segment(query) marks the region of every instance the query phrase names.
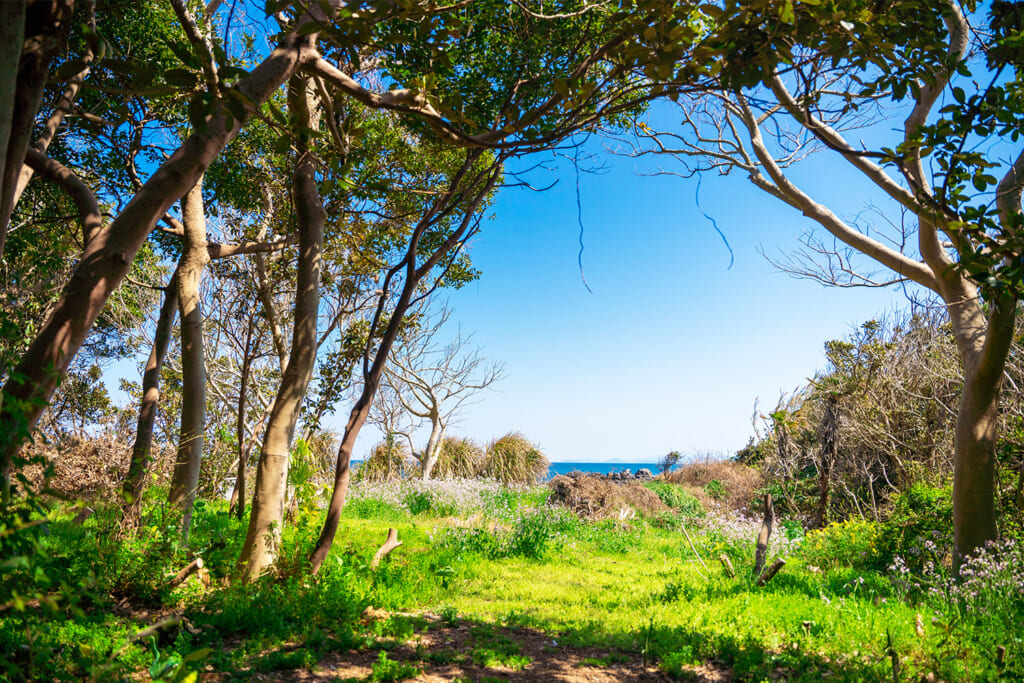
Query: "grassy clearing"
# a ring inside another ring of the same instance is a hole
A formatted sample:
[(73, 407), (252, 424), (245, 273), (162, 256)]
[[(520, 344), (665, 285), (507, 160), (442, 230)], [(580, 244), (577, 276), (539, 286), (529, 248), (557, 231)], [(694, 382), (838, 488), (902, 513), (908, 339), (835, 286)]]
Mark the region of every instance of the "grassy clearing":
[[(113, 511), (101, 511), (82, 526), (58, 519), (45, 539), (46, 561), (36, 568), (83, 587), (76, 602), (51, 610), (32, 605), (0, 615), (0, 649), (7, 679), (114, 680), (133, 675), (165, 681), (194, 670), (227, 680), (360, 658), (366, 665), (350, 680), (403, 680), (431, 667), (459, 667), (473, 681), (488, 675), (541, 675), (542, 659), (577, 657), (580, 666), (655, 665), (677, 678), (688, 679), (704, 664), (728, 669), (738, 680), (918, 680), (929, 673), (945, 680), (1019, 680), (1024, 674), (1020, 625), (1023, 615), (1020, 583), (1000, 584), (999, 608), (980, 610), (946, 592), (909, 588), (899, 570), (879, 570), (870, 552), (880, 536), (855, 524), (837, 525), (801, 544), (799, 528), (783, 524), (770, 552), (788, 557), (788, 566), (764, 588), (750, 577), (755, 524), (712, 513), (701, 515), (686, 498), (683, 511), (648, 520), (582, 522), (566, 511), (543, 507), (544, 491), (465, 483), (423, 485), (410, 483), (358, 492), (345, 514), (342, 536), (319, 578), (305, 577), (302, 564), (319, 528), (317, 514), (304, 510), (286, 535), (280, 575), (249, 586), (232, 586), (229, 581), (244, 530), (218, 502), (198, 508), (191, 548), (205, 559), (209, 578), (194, 576), (172, 591), (166, 582), (188, 559), (160, 505), (151, 505), (139, 537), (126, 544), (112, 540)], [(404, 543), (374, 571), (368, 562), (391, 526)], [(844, 559), (820, 571), (803, 556), (804, 548), (816, 558), (828, 553)], [(738, 575), (727, 579), (716, 559), (721, 553), (730, 556)], [(462, 635), (457, 648), (436, 634), (445, 630)], [(156, 621), (167, 625), (140, 639), (138, 632)], [(828, 552), (828, 543), (852, 550), (846, 554)]]

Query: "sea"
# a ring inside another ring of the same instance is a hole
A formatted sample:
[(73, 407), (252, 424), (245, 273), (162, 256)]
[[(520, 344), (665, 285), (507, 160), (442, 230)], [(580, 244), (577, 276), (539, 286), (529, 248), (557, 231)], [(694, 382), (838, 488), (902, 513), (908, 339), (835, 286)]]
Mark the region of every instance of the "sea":
[[(656, 475), (660, 470), (657, 463), (649, 462), (551, 462), (548, 474), (548, 479), (560, 474), (568, 474), (572, 472), (577, 472), (601, 474), (608, 474), (628, 470), (634, 474), (640, 469), (646, 468)], [(361, 464), (362, 460), (353, 460), (352, 464), (356, 467)]]
[(548, 478), (561, 474), (566, 474), (576, 471), (585, 473), (606, 474), (628, 470), (634, 474), (640, 469), (646, 468), (656, 475), (659, 471), (658, 463), (644, 462), (552, 462), (548, 474)]

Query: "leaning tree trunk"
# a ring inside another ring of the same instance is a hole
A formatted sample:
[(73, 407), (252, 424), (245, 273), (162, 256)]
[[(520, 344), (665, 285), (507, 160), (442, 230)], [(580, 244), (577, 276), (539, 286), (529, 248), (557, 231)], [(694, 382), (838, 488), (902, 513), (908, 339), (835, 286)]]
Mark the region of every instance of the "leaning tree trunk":
[(245, 102), (245, 116), (228, 118), (226, 105), (217, 103), (202, 132), (193, 133), (177, 151), (159, 167), (119, 215), (90, 241), (56, 304), (17, 366), (13, 368), (3, 389), (3, 400), (0, 406), (0, 478), (4, 491), (9, 490), (9, 475), (15, 456), (27, 439), (109, 297), (125, 276), (133, 259), (151, 231), (172, 205), (190, 189), (255, 110), (275, 92), (301, 64), (314, 36), (297, 37), (294, 33), (285, 38), (274, 52), (234, 87)]
[(154, 342), (142, 377), (142, 396), (139, 412), (136, 436), (127, 477), (122, 492), (124, 503), (119, 529), (121, 535), (130, 534), (138, 525), (141, 506), (141, 495), (150, 466), (153, 430), (160, 397), (159, 379), (178, 306), (177, 269), (165, 289), (164, 297), (154, 334)]
[(289, 87), (289, 107), (294, 118), (298, 155), (293, 176), (293, 192), (299, 232), (299, 255), (292, 345), (288, 361), (266, 430), (258, 464), (248, 531), (239, 561), (240, 578), (246, 581), (256, 579), (274, 564), (278, 553), (287, 487), (288, 462), (295, 425), (314, 368), (317, 345), (317, 317), (319, 302), (319, 285), (323, 232), (326, 216), (316, 183), (316, 165), (313, 155), (304, 142), (305, 136), (300, 129), (310, 129), (310, 98), (307, 78), (294, 77)]
[[(25, 20), (27, 0), (16, 0), (7, 2), (0, 2), (0, 179), (7, 177), (8, 152), (19, 114), (24, 115), (15, 107), (15, 99), (18, 87), (18, 67), (24, 42)], [(0, 228), (0, 257), (2, 257), (6, 233), (6, 224)]]
[[(336, 534), (351, 478), (351, 458), (358, 435), (367, 418), (382, 378), (387, 357), (390, 353), (404, 317), (412, 304), (414, 294), (422, 281), (440, 261), (462, 244), (471, 233), (470, 226), (481, 203), (494, 187), (500, 174), (501, 160), (496, 160), (489, 170), (474, 178), (470, 187), (460, 195), (464, 198), (469, 191), (474, 191), (474, 198), (464, 210), (461, 223), (442, 244), (434, 249), (418, 268), (417, 261), (421, 238), (434, 217), (440, 213), (438, 209), (450, 210), (445, 205), (456, 193), (465, 175), (479, 157), (479, 150), (468, 155), (461, 169), (450, 183), (449, 190), (427, 213), (410, 236), (405, 256), (387, 275), (383, 288), (385, 294), (391, 278), (404, 269), (405, 277), (402, 290), (389, 319), (369, 369), (364, 365), (363, 389), (350, 413), (338, 453), (334, 485), (323, 528), (309, 560), (311, 574), (317, 574), (329, 552)], [(386, 294), (381, 298), (376, 316), (380, 320)]]
[[(0, 106), (10, 106), (5, 145), (0, 151), (4, 156), (0, 178), (0, 256), (2, 256), (9, 222), (13, 212), (16, 189), (47, 80), (50, 62), (66, 42), (72, 18), (74, 0), (36, 0), (27, 4), (19, 0), (9, 2), (5, 0), (2, 4), (6, 6), (0, 15), (0, 21), (10, 20), (13, 24), (4, 27), (5, 39), (13, 39), (20, 53), (17, 65), (16, 87), (12, 98)], [(2, 64), (5, 71), (0, 77), (4, 79), (3, 89), (8, 90), (9, 79), (8, 64)], [(22, 38), (18, 39), (18, 25), (23, 26)], [(5, 48), (10, 51), (13, 46), (8, 44)]]
[(209, 260), (207, 248), (205, 216), (202, 193), (202, 176), (182, 200), (182, 213), (184, 229), (183, 252), (178, 270), (178, 296), (181, 315), (182, 401), (178, 448), (168, 499), (171, 506), (179, 508), (182, 513), (182, 538), (187, 542), (198, 485), (204, 444), (206, 411), (206, 379), (200, 287), (203, 271)]

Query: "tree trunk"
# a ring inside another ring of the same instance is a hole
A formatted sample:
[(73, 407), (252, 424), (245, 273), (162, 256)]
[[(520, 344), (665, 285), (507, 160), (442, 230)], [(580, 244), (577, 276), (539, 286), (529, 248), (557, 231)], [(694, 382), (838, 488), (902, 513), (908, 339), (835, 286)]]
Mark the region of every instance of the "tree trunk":
[(755, 553), (755, 561), (753, 573), (755, 577), (760, 575), (765, 563), (767, 555), (769, 541), (773, 530), (774, 516), (774, 508), (771, 494), (764, 495), (764, 509), (762, 525), (759, 531)]
[(267, 100), (301, 64), (306, 46), (313, 40), (313, 36), (297, 37), (293, 34), (284, 39), (271, 55), (235, 86), (247, 102), (245, 119), (227, 118), (223, 107), (218, 105), (201, 133), (193, 133), (175, 153), (159, 167), (119, 215), (90, 241), (56, 304), (18, 365), (13, 368), (3, 389), (3, 402), (0, 408), (0, 474), (5, 492), (9, 487), (9, 475), (15, 456), (36, 425), (41, 414), (110, 295), (120, 283), (147, 236), (171, 206), (191, 188), (258, 106)]
[(200, 286), (204, 269), (209, 260), (206, 244), (206, 227), (202, 193), (202, 176), (182, 200), (182, 213), (184, 228), (183, 252), (178, 271), (178, 295), (181, 314), (182, 392), (181, 418), (177, 456), (168, 498), (168, 502), (182, 510), (182, 538), (187, 541), (198, 484), (204, 446), (206, 409), (206, 378)]
[(424, 454), (422, 465), (422, 481), (428, 481), (441, 453), (445, 429), (440, 420), (435, 418), (432, 421), (432, 428)]
[[(0, 2), (0, 179), (7, 177), (7, 158), (18, 117), (24, 113), (17, 111), (15, 100), (18, 87), (18, 67), (24, 42), (27, 0), (10, 0), (6, 2)], [(0, 227), (0, 258), (2, 258), (7, 229), (6, 223)]]
[(998, 427), (1000, 389), (1006, 360), (1013, 337), (1017, 301), (1009, 296), (998, 297), (990, 303), (987, 321), (983, 315), (977, 297), (966, 304), (943, 293), (945, 300), (954, 302), (947, 305), (963, 364), (964, 378), (955, 431), (953, 491), (954, 572), (958, 574), (963, 561), (987, 543), (999, 539), (995, 511), (995, 450)]
[(124, 505), (118, 533), (128, 534), (138, 526), (142, 492), (150, 466), (153, 430), (160, 397), (159, 379), (178, 305), (177, 269), (165, 289), (164, 298), (154, 334), (154, 342), (142, 377), (142, 394), (137, 427), (137, 431), (127, 478), (123, 489)]
[[(14, 195), (45, 87), (50, 62), (66, 42), (72, 19), (73, 0), (36, 0), (27, 4), (16, 2), (0, 16), (0, 20), (12, 19), (13, 25), (7, 30), (13, 33), (10, 38), (17, 38), (19, 14), (24, 17), (23, 40), (15, 43), (21, 51), (17, 66), (17, 83), (13, 98), (10, 102), (11, 116), (6, 144), (1, 151), (4, 155), (2, 174), (0, 178), (0, 257), (3, 252), (7, 231), (14, 206)], [(23, 15), (20, 7), (25, 7)]]
[(254, 494), (246, 539), (239, 561), (240, 578), (245, 581), (256, 579), (274, 564), (278, 552), (287, 485), (288, 462), (292, 438), (300, 407), (313, 372), (317, 345), (317, 321), (322, 242), (326, 216), (316, 183), (316, 163), (307, 147), (302, 129), (310, 128), (311, 98), (308, 91), (308, 79), (295, 77), (289, 87), (289, 104), (296, 130), (298, 153), (293, 179), (293, 190), (299, 233), (299, 256), (292, 345), (288, 361), (266, 430), (257, 469)]
[[(69, 80), (64, 90), (54, 106), (53, 111), (47, 120), (40, 135), (32, 147), (42, 154), (46, 153), (60, 126), (70, 111), (84, 82), (91, 68), (94, 56), (90, 41), (90, 46), (83, 57), (84, 67)], [(17, 179), (12, 201), (12, 207), (16, 206), (35, 171), (26, 163), (20, 171)]]
[(819, 481), (819, 495), (816, 528), (823, 528), (827, 523), (829, 508), (829, 502), (831, 475), (836, 460), (838, 440), (838, 397), (831, 393), (827, 398), (819, 433), (821, 445), (818, 467)]
[(229, 505), (229, 514), (233, 513), (241, 521), (244, 517), (246, 494), (246, 472), (249, 453), (247, 446), (245, 423), (246, 407), (246, 398), (251, 362), (251, 350), (252, 338), (255, 322), (254, 318), (250, 313), (245, 339), (236, 415), (237, 419), (236, 438), (238, 446), (238, 460), (235, 483)]

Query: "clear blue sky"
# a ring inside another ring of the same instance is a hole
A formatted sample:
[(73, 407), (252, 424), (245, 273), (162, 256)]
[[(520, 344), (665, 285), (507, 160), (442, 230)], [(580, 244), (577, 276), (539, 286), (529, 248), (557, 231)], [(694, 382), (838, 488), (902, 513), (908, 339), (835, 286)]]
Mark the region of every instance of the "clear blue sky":
[[(538, 443), (552, 461), (653, 460), (671, 450), (730, 454), (748, 442), (755, 399), (760, 398), (762, 409), (773, 408), (781, 390), (792, 390), (824, 366), (823, 342), (847, 335), (855, 325), (906, 302), (900, 290), (833, 289), (778, 273), (757, 251), (758, 244), (768, 253), (795, 249), (798, 235), (812, 222), (751, 186), (745, 178), (704, 175), (700, 205), (719, 224), (736, 256), (731, 270), (729, 251), (695, 202), (696, 181), (672, 177), (641, 177), (636, 171), (653, 171), (659, 161), (607, 157), (607, 173), (582, 175), (583, 274), (593, 293), (587, 291), (577, 263), (579, 238), (574, 171), (564, 160), (555, 173), (535, 175), (536, 186), (559, 180), (548, 192), (503, 189), (471, 252), (482, 273), (480, 280), (448, 296), (456, 320), (490, 358), (506, 362), (507, 377), (467, 410), (449, 433), (484, 441), (516, 429)], [(823, 164), (812, 163), (800, 178), (806, 188), (832, 200), (841, 216), (862, 210), (869, 196), (850, 191), (857, 180)], [(356, 453), (366, 453), (376, 435), (367, 434)]]

